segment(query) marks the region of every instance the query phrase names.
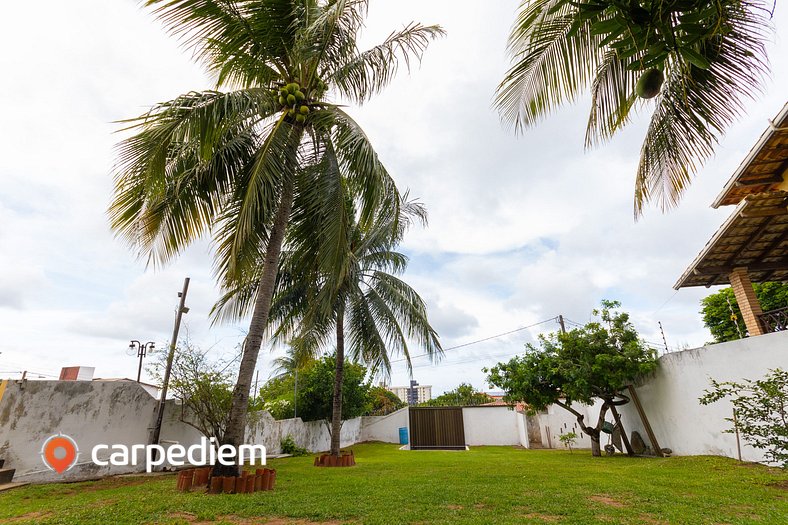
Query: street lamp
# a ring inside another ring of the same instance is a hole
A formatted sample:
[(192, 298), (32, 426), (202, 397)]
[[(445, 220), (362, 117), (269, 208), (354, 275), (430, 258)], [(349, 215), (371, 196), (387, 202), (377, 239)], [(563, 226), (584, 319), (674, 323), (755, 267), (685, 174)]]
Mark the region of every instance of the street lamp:
[(136, 349), (139, 360), (139, 365), (138, 369), (137, 382), (140, 382), (141, 375), (141, 371), (143, 359), (146, 355), (148, 351), (153, 351), (155, 348), (155, 343), (151, 341), (143, 344), (139, 341), (135, 340), (131, 340), (129, 347), (132, 351)]

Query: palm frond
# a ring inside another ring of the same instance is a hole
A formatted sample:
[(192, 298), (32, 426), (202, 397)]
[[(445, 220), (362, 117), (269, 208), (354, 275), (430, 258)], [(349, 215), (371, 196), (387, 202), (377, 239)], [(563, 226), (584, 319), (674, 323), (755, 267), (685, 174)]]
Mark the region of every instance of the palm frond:
[(336, 86), (341, 94), (358, 104), (362, 104), (383, 90), (395, 76), (402, 61), (409, 72), (414, 58), (420, 62), (431, 40), (445, 35), (445, 31), (438, 25), (424, 26), (418, 23), (410, 23), (403, 30), (391, 33), (384, 42), (355, 56), (332, 71), (327, 72), (326, 80)]
[(209, 71), (216, 73), (220, 83), (231, 81), (244, 86), (252, 85), (251, 79), (268, 80), (272, 71), (284, 72), (286, 58), (295, 41), (296, 13), (301, 3), (294, 0), (263, 0), (247, 1), (203, 0), (147, 0), (146, 5), (155, 7), (153, 12), (169, 32), (178, 38), (184, 47), (193, 51), (197, 59), (207, 66)]
[(588, 121), (585, 140), (586, 148), (595, 146), (609, 139), (626, 124), (630, 121), (630, 111), (634, 105), (637, 98), (635, 91), (638, 76), (636, 72), (629, 68), (634, 58), (620, 58), (616, 51), (608, 51), (605, 55), (591, 86), (591, 110)]
[(165, 263), (209, 229), (223, 205), (226, 193), (232, 188), (257, 147), (258, 139), (254, 131), (254, 124), (273, 110), (270, 97), (261, 90), (244, 90), (230, 93), (208, 92), (190, 93), (156, 106), (141, 117), (125, 121), (129, 129), (138, 130), (137, 134), (121, 142), (118, 147), (118, 159), (115, 169), (115, 191), (108, 211), (113, 229), (153, 264)]
[(386, 169), (368, 138), (356, 121), (337, 106), (330, 106), (325, 110), (331, 113), (332, 133), (334, 147), (341, 171), (345, 175), (350, 191), (358, 197), (359, 219), (362, 224), (369, 224), (377, 213), (385, 212), (392, 217), (399, 217), (402, 199), (394, 181)]
[(676, 206), (695, 173), (713, 153), (715, 146), (727, 128), (744, 113), (746, 101), (754, 99), (761, 92), (763, 79), (769, 70), (764, 43), (768, 24), (763, 15), (756, 11), (742, 7), (735, 10), (730, 17), (733, 24), (730, 30), (709, 43), (704, 53), (710, 60), (710, 67), (706, 71), (677, 58), (673, 58), (667, 79), (657, 102), (641, 151), (635, 186), (635, 217), (641, 216), (646, 202), (655, 202), (663, 210)]
[(284, 113), (263, 134), (266, 138), (256, 153), (253, 161), (243, 173), (243, 178), (235, 185), (236, 189), (225, 206), (214, 235), (217, 246), (214, 272), (222, 280), (229, 283), (236, 280), (243, 281), (246, 273), (263, 259), (268, 232), (283, 184), (293, 182), (303, 130), (287, 122)]
[(517, 133), (536, 123), (561, 104), (575, 100), (592, 80), (605, 51), (599, 48), (602, 37), (591, 34), (589, 21), (578, 19), (576, 7), (564, 0), (526, 0), (521, 3), (519, 15), (509, 39), (509, 51), (515, 64), (507, 73), (498, 87), (494, 103), (505, 122), (511, 123)]

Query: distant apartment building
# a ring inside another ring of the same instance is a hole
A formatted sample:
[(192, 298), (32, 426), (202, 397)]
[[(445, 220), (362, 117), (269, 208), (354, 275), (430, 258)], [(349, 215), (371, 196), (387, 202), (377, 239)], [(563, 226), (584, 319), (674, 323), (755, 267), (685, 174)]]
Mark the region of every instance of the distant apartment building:
[(410, 386), (403, 386), (385, 387), (390, 391), (394, 393), (400, 400), (411, 405), (422, 403), (432, 399), (431, 390), (431, 385), (420, 385), (414, 380), (410, 380)]

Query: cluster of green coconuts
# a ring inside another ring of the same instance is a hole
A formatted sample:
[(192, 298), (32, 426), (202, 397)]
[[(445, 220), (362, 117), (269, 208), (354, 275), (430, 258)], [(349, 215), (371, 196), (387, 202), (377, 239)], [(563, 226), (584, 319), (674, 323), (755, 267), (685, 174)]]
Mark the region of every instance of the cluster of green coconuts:
[(281, 87), (276, 92), (278, 95), (278, 102), (282, 109), (287, 112), (288, 117), (294, 118), (296, 122), (302, 124), (306, 121), (306, 117), (310, 111), (309, 106), (304, 103), (306, 97), (302, 90), (298, 82), (292, 82)]

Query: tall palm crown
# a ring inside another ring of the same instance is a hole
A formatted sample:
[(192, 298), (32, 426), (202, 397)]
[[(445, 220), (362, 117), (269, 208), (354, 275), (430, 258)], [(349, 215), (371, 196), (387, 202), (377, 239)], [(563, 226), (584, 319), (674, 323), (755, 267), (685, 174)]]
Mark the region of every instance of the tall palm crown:
[[(298, 355), (312, 355), (334, 343), (336, 351), (331, 438), (331, 453), (339, 456), (342, 419), (342, 389), (345, 357), (365, 363), (374, 370), (389, 375), (391, 368), (391, 355), (402, 354), (411, 370), (411, 363), (408, 339), (416, 341), (434, 361), (443, 353), (437, 334), (428, 321), (426, 307), (419, 294), (397, 276), (405, 270), (408, 258), (394, 250), (414, 219), (426, 221), (426, 212), (421, 205), (405, 198), (396, 216), (382, 210), (371, 223), (361, 223), (351, 200), (346, 201), (347, 241), (339, 270), (326, 271), (320, 268), (318, 253), (320, 249), (315, 243), (292, 242), (293, 250), (283, 254), (277, 290), (272, 307), (270, 327), (276, 339), (288, 342)], [(214, 308), (219, 318), (236, 318), (244, 315), (255, 301), (257, 276), (251, 275), (248, 283), (227, 291)], [(293, 229), (299, 239), (312, 238), (320, 231), (321, 216), (314, 214), (298, 216)]]
[[(325, 165), (341, 169), (363, 201), (362, 213), (367, 219), (375, 207), (397, 189), (359, 125), (329, 97), (335, 94), (360, 104), (383, 89), (391, 81), (402, 59), (408, 66), (410, 56), (420, 57), (431, 38), (442, 34), (440, 27), (412, 24), (388, 37), (383, 43), (361, 53), (355, 45), (367, 7), (367, 0), (239, 0), (147, 0), (168, 29), (188, 47), (217, 80), (217, 86), (234, 88), (230, 91), (193, 92), (159, 104), (140, 117), (126, 121), (136, 134), (120, 144), (114, 198), (109, 209), (112, 226), (154, 264), (167, 262), (204, 233), (211, 232), (218, 248), (217, 272), (221, 278), (233, 279), (259, 261), (259, 250), (265, 246), (283, 185), (294, 183), (297, 167), (323, 159)], [(296, 104), (281, 104), (280, 88), (298, 84)], [(295, 194), (310, 189), (295, 187)]]
[[(385, 213), (378, 214), (368, 225), (357, 221), (351, 202), (347, 202), (348, 241), (341, 271), (324, 271), (317, 263), (320, 246), (313, 243), (290, 242), (294, 249), (283, 253), (268, 329), (276, 342), (291, 344), (290, 354), (301, 356), (312, 355), (335, 344), (334, 334), (337, 324), (342, 321), (347, 339), (347, 356), (386, 376), (391, 372), (391, 356), (402, 355), (410, 371), (412, 365), (408, 341), (413, 341), (433, 359), (437, 359), (442, 353), (438, 335), (429, 323), (425, 303), (416, 291), (399, 277), (406, 270), (408, 258), (395, 249), (413, 221), (426, 221), (426, 211), (422, 205), (405, 197), (396, 216)], [(242, 319), (251, 309), (255, 301), (257, 276), (251, 275), (248, 281), (226, 291), (213, 309), (218, 320)], [(293, 230), (299, 238), (310, 238), (302, 230), (320, 228), (314, 216), (294, 219)]]
[(678, 204), (681, 195), (729, 125), (743, 113), (745, 102), (760, 92), (763, 76), (768, 70), (764, 43), (770, 32), (769, 10), (773, 3), (762, 0), (586, 0), (582, 2), (567, 0), (523, 0), (508, 42), (513, 64), (498, 88), (495, 102), (503, 118), (513, 124), (518, 132), (535, 124), (559, 105), (574, 101), (590, 87), (591, 109), (586, 132), (587, 148), (605, 141), (630, 121), (633, 110), (647, 106), (646, 98), (656, 98), (636, 173), (634, 207), (637, 218), (647, 202), (655, 202), (664, 210)]
[(431, 39), (444, 33), (440, 27), (411, 24), (387, 37), (384, 42), (362, 53), (355, 44), (367, 10), (367, 0), (147, 0), (169, 31), (186, 45), (226, 91), (193, 92), (159, 104), (140, 117), (126, 122), (133, 136), (120, 143), (114, 197), (109, 210), (112, 227), (153, 264), (166, 263), (201, 236), (211, 234), (216, 250), (215, 271), (222, 286), (229, 288), (263, 268), (239, 370), (225, 443), (239, 445), (243, 442), (249, 391), (271, 304), (281, 248), (292, 215), (317, 213), (337, 219), (324, 222), (319, 255), (323, 269), (338, 265), (339, 246), (344, 244), (343, 218), (347, 198), (358, 201), (361, 221), (368, 221), (383, 208), (395, 214), (400, 199), (396, 187), (359, 125), (330, 98), (333, 94), (360, 104), (384, 88), (393, 78), (401, 62), (408, 66), (412, 57), (420, 58)]

